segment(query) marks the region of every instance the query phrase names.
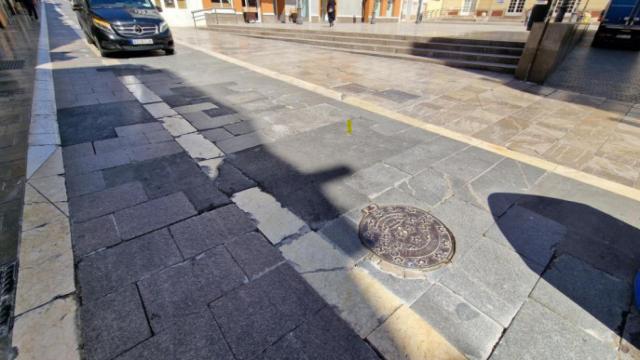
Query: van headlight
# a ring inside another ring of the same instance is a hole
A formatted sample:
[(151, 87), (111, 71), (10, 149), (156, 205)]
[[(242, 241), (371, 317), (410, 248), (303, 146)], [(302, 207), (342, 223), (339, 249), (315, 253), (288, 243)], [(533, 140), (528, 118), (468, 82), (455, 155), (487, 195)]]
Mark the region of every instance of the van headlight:
[(104, 20), (94, 17), (93, 19), (92, 17), (93, 24), (100, 29), (106, 31), (104, 32), (114, 33), (113, 28), (112, 28), (110, 23)]
[(159, 31), (160, 33), (164, 32), (169, 29), (169, 28), (168, 24), (164, 21), (160, 23), (159, 27)]

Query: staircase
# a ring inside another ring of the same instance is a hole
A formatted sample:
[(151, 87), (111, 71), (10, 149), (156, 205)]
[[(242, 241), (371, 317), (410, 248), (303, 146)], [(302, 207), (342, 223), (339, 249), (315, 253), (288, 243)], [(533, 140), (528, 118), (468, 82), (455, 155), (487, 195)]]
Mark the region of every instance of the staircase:
[(349, 32), (322, 30), (260, 27), (248, 25), (208, 25), (209, 30), (257, 38), (294, 42), (356, 53), (397, 58), (414, 61), (431, 62), (457, 67), (477, 69), (508, 73), (514, 73), (525, 43), (490, 40), (481, 40), (457, 38), (433, 37), (371, 33)]

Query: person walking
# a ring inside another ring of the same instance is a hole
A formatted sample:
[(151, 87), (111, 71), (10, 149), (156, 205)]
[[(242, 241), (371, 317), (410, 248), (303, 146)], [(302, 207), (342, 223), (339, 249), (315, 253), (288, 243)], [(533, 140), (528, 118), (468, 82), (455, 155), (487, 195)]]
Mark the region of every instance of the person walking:
[(328, 0), (327, 5), (327, 9), (328, 19), (331, 27), (335, 26), (334, 25), (335, 20), (336, 16), (336, 1), (334, 0)]

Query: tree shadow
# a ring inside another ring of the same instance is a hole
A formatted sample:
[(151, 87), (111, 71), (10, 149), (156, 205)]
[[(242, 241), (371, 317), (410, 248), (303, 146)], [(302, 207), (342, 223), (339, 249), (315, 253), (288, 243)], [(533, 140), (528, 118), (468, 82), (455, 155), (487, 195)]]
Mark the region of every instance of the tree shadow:
[[(541, 273), (542, 277), (530, 295), (554, 312), (601, 340), (617, 342), (611, 333), (615, 333), (636, 349), (640, 348), (640, 339), (636, 325), (627, 319), (628, 313), (638, 311), (632, 308), (633, 282), (640, 263), (640, 229), (633, 226), (587, 204), (550, 197), (510, 193), (493, 193), (488, 197), (488, 202), (501, 234), (487, 234), (500, 243), (515, 250), (535, 273)], [(505, 204), (514, 204), (505, 211)]]

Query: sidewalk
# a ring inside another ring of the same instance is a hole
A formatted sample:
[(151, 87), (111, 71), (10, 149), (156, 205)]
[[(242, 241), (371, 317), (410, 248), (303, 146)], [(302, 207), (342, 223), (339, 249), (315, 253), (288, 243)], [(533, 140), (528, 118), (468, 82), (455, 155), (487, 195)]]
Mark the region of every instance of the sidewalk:
[[(637, 356), (638, 315), (631, 307), (631, 282), (639, 260), (639, 202), (478, 147), (430, 132), (319, 94), (323, 89), (312, 92), (248, 69), (180, 44), (174, 57), (154, 54), (100, 60), (79, 37), (68, 2), (46, 5), (64, 173), (64, 196), (68, 197), (75, 282), (78, 289), (80, 349), (86, 359), (275, 359), (298, 358), (339, 359), (488, 359), (540, 358), (611, 359)], [(362, 209), (370, 203), (411, 205), (431, 212), (453, 232), (457, 247), (451, 263), (416, 280), (394, 276), (362, 246), (356, 232)], [(21, 354), (39, 351), (40, 359), (65, 359), (45, 341), (15, 344)], [(263, 50), (238, 39), (219, 46), (256, 56)], [(381, 88), (378, 102), (385, 105), (405, 96), (401, 91)], [(446, 67), (429, 67), (432, 78), (450, 79)], [(336, 70), (351, 71), (372, 58), (357, 58), (359, 63)], [(46, 334), (69, 319), (63, 315)], [(377, 74), (379, 81), (393, 77), (385, 72)], [(352, 134), (346, 132), (346, 119), (352, 120)]]
[[(640, 112), (638, 104), (532, 85), (515, 80), (509, 75), (450, 68), (444, 66), (353, 54), (303, 45), (263, 39), (255, 39), (210, 31), (180, 28), (174, 30), (174, 36), (180, 41), (320, 86), (410, 117), (428, 126), (432, 125), (487, 143), (487, 148), (496, 146), (542, 159), (552, 164), (557, 164), (631, 187), (640, 188)], [(631, 83), (631, 89), (638, 85)]]
[[(0, 306), (2, 310), (0, 316), (0, 357), (7, 358), (11, 355), (10, 338), (12, 323), (11, 315), (14, 306), (15, 286), (15, 273), (24, 195), (27, 146), (31, 104), (31, 98), (33, 91), (37, 36), (39, 28), (38, 23), (31, 20), (24, 14), (10, 17), (11, 22), (8, 29), (0, 30), (0, 289)], [(17, 63), (9, 64), (12, 60)]]

